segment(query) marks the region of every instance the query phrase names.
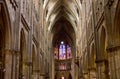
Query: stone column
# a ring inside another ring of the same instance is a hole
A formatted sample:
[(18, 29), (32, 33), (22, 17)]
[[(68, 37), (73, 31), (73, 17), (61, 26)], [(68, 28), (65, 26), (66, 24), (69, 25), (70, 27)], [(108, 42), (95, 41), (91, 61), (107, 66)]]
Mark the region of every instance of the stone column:
[(119, 76), (120, 70), (120, 46), (115, 46), (111, 47), (107, 49), (109, 58), (109, 64), (110, 68), (109, 66), (110, 71), (110, 73), (109, 71), (110, 79), (120, 79), (120, 74)]
[(90, 68), (89, 71), (89, 79), (96, 79), (96, 69), (94, 68)]
[(28, 79), (28, 67), (29, 69), (28, 63), (23, 61), (23, 69), (22, 76), (23, 74), (23, 79)]
[(11, 72), (12, 74), (12, 50), (8, 49), (2, 49), (3, 54), (4, 52), (5, 58), (5, 67), (3, 71), (5, 72), (4, 79), (11, 79), (11, 74), (12, 76)]
[(40, 79), (44, 79), (45, 75), (44, 73), (40, 73)]
[(19, 79), (19, 56), (20, 52), (18, 51), (14, 51), (12, 60), (13, 62), (13, 68), (12, 66), (13, 70), (13, 75), (12, 73), (13, 77), (12, 79)]
[(88, 72), (85, 72), (83, 73), (84, 77), (83, 79), (89, 79), (88, 74)]
[[(33, 70), (32, 79), (38, 79), (40, 74), (40, 70)], [(41, 77), (40, 79), (42, 79)]]
[(109, 73), (108, 68), (108, 60), (102, 59), (104, 60), (98, 60), (96, 61), (97, 65), (97, 79), (109, 79), (108, 71)]
[[(117, 79), (116, 72), (116, 65), (115, 67), (116, 63), (115, 60), (115, 56), (114, 52), (110, 52), (112, 53), (108, 53), (109, 59), (109, 64), (110, 68), (109, 66), (110, 72), (109, 71), (110, 79)], [(114, 72), (114, 73), (113, 74), (113, 72)]]
[(28, 79), (32, 79), (32, 62), (28, 62), (26, 63), (27, 69), (27, 76), (26, 74), (27, 78)]
[(20, 65), (19, 55), (20, 53), (16, 55), (15, 60), (16, 58), (15, 67), (15, 79), (27, 79), (28, 77), (27, 73), (28, 71), (28, 67), (26, 61), (22, 61), (21, 65), (22, 63), (22, 69), (20, 73), (20, 67), (19, 63)]

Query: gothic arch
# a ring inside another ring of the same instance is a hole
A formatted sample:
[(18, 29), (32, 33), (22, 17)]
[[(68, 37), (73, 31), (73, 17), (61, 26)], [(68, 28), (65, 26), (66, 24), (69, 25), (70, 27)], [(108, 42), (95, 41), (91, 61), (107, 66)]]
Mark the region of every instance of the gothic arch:
[(0, 3), (0, 17), (3, 22), (2, 21), (3, 25), (3, 26), (0, 26), (0, 28), (3, 27), (1, 28), (5, 30), (3, 31), (2, 29), (2, 33), (5, 35), (3, 35), (4, 37), (5, 42), (4, 40), (4, 46), (6, 49), (10, 49), (10, 48), (12, 44), (11, 45), (12, 41), (12, 37), (11, 39), (12, 35), (11, 28), (11, 23), (9, 14), (8, 9), (6, 5), (5, 1), (1, 0)]
[(22, 29), (20, 33), (20, 49), (19, 62), (19, 78), (21, 79), (25, 74), (25, 65), (27, 60), (26, 47), (26, 42), (24, 30)]
[(120, 1), (118, 1), (118, 2), (115, 14), (114, 25), (115, 29), (114, 30), (114, 34), (116, 35), (114, 35), (116, 39), (115, 38), (116, 42), (115, 44), (118, 45), (120, 44)]
[(120, 68), (119, 70), (120, 66), (120, 65), (117, 64), (120, 63), (119, 58), (120, 60), (120, 0), (118, 0), (118, 1), (115, 14), (114, 23), (114, 32), (113, 30), (114, 34), (112, 37), (113, 39), (113, 50), (109, 52), (111, 53), (108, 55), (113, 55), (110, 57), (112, 60), (112, 57), (114, 61), (110, 60), (110, 64), (113, 63), (114, 63), (114, 68), (112, 71), (112, 65), (110, 71), (111, 73), (114, 72), (114, 75), (111, 74), (110, 76), (113, 78), (119, 79), (120, 77), (118, 72), (120, 72)]
[(108, 55), (107, 57), (106, 46), (106, 31), (104, 27), (101, 28), (100, 39), (100, 47), (101, 59), (106, 59), (107, 61)]
[(34, 45), (32, 45), (32, 72), (34, 72), (36, 68), (37, 58), (36, 50)]
[[(109, 62), (108, 62), (108, 54), (106, 50), (106, 40), (107, 38), (106, 38), (106, 29), (102, 26), (102, 28), (101, 28), (101, 33), (100, 33), (100, 56), (101, 58), (100, 58), (100, 62), (103, 63), (101, 67), (102, 69), (101, 69), (102, 70), (101, 73), (104, 73), (104, 75), (101, 75), (101, 78), (109, 79), (109, 76), (108, 73), (109, 73), (109, 69), (108, 69), (109, 68)], [(103, 68), (102, 67), (103, 67)]]
[[(10, 50), (12, 40), (11, 42), (11, 24), (10, 23), (12, 22), (10, 22), (8, 10), (6, 6), (4, 1), (0, 1), (0, 79), (4, 79), (4, 75), (8, 72), (7, 70), (8, 70), (6, 66), (7, 63), (4, 63), (7, 61), (5, 57), (6, 57), (6, 50)], [(5, 72), (6, 69), (6, 73)]]

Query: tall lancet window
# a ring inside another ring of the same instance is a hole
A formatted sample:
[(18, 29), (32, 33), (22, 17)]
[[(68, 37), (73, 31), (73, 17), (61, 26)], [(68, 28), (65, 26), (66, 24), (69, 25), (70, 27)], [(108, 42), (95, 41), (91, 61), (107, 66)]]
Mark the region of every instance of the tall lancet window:
[(68, 44), (67, 46), (67, 59), (71, 59), (72, 57), (71, 48)]
[(62, 41), (59, 47), (59, 60), (65, 60), (66, 58), (66, 47), (63, 41)]
[(72, 58), (72, 55), (71, 46), (66, 42), (61, 41), (58, 45), (57, 43), (56, 46), (54, 48), (54, 58), (56, 61), (55, 66), (56, 64), (56, 68), (54, 69), (59, 70), (70, 70), (71, 68), (71, 62), (70, 62)]
[(72, 59), (72, 55), (71, 46), (67, 44), (66, 44), (62, 41), (58, 46), (57, 44), (55, 48), (54, 46), (54, 58), (57, 60), (67, 60)]
[(57, 45), (54, 49), (54, 58), (57, 59), (58, 59), (58, 49)]

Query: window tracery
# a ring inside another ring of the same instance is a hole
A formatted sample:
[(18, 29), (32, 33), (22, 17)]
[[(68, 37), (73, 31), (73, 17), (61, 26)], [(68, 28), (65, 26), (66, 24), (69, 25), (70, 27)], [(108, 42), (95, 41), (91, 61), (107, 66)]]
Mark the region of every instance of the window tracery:
[(55, 47), (54, 48), (54, 57), (55, 59), (62, 60), (71, 59), (72, 57), (71, 47), (70, 46), (66, 44), (62, 41), (63, 42), (59, 43), (61, 44)]

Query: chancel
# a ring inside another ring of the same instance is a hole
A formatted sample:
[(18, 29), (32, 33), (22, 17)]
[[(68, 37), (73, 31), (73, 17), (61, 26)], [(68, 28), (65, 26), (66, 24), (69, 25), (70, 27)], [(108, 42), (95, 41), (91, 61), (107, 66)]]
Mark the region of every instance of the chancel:
[(0, 79), (120, 79), (120, 0), (0, 0)]

